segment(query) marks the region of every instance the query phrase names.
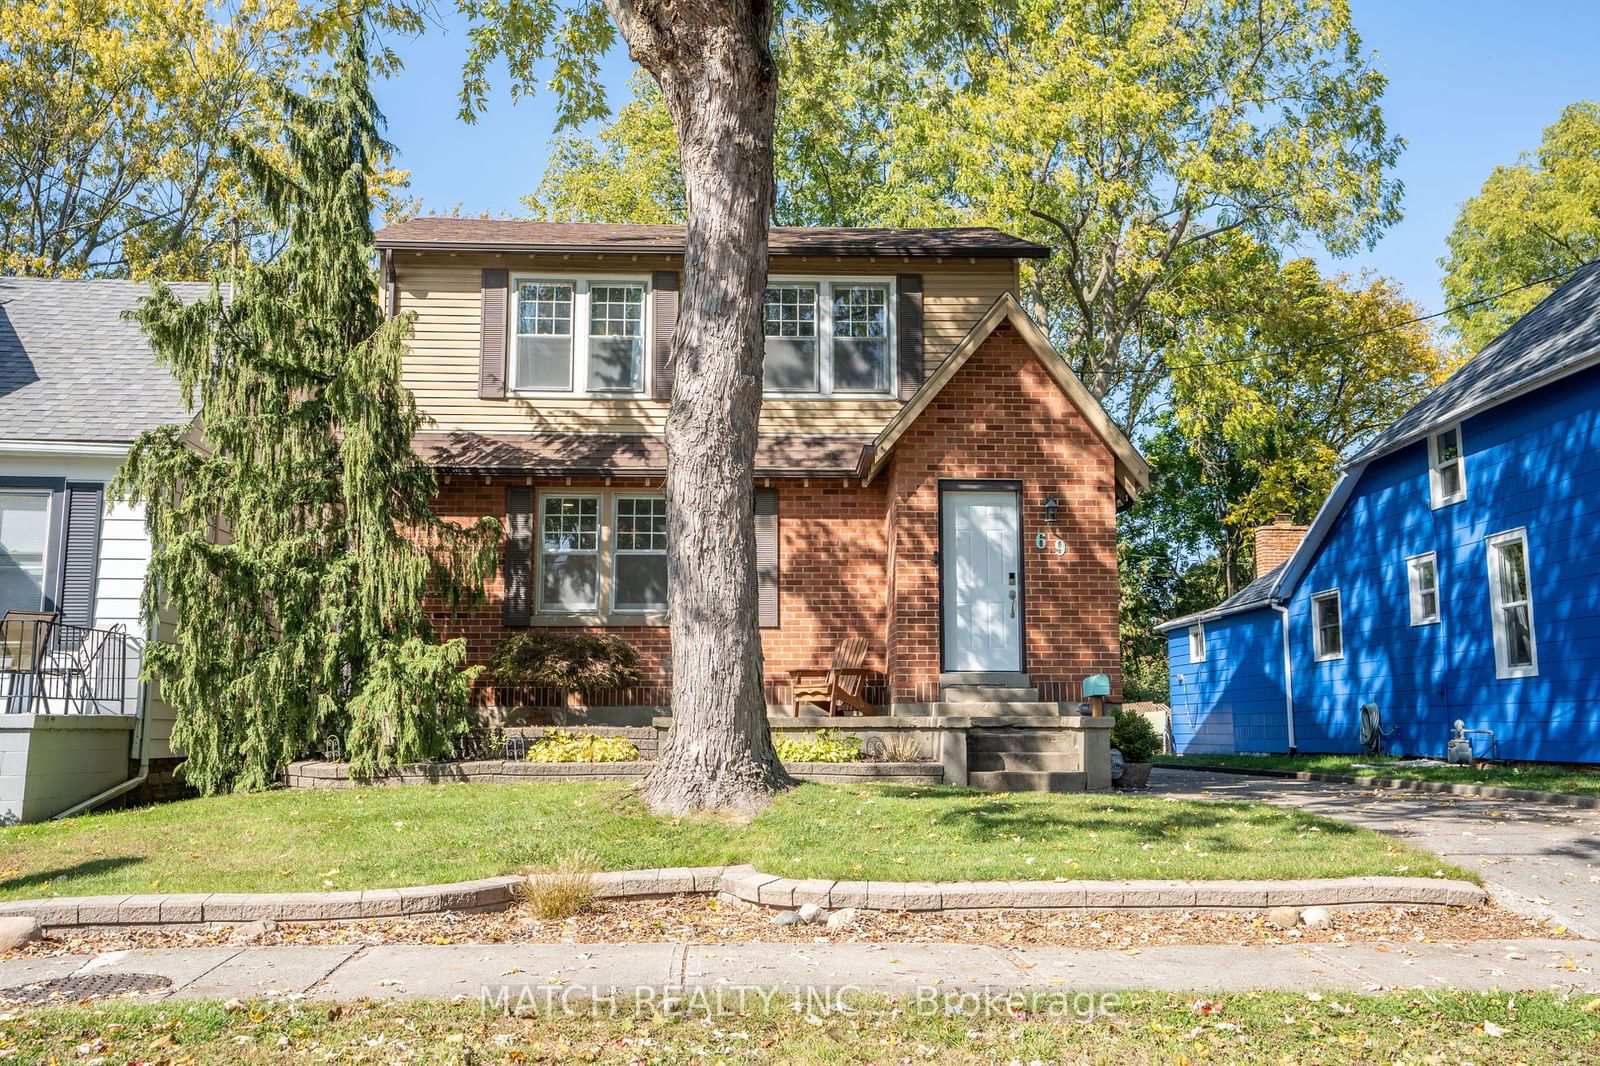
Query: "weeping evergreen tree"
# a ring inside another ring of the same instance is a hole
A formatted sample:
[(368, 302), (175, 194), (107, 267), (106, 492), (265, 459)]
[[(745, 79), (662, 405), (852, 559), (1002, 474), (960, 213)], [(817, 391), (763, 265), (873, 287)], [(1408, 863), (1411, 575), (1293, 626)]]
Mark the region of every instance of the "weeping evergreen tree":
[(172, 370), (198, 420), (145, 434), (135, 443), (112, 492), (144, 507), (154, 550), (144, 595), (146, 613), (171, 612), (171, 637), (148, 647), (147, 668), (178, 713), (173, 742), (187, 754), (186, 778), (205, 793), (264, 787), (322, 736), (339, 735), (358, 776), (444, 753), (465, 724), (471, 678), (463, 640), (439, 641), (423, 608), (427, 599), (452, 607), (478, 597), (495, 561), (499, 524), (489, 517), (469, 528), (440, 521), (431, 510), (437, 480), (409, 445), (422, 419), (400, 377), (412, 325), (408, 315), (385, 320), (373, 271), (370, 181), (383, 144), (362, 34), (352, 32), (333, 70), (312, 96), (281, 89), (284, 120), (281, 146), (235, 146), (262, 200), (289, 239), (277, 261), (240, 269), (230, 286), (188, 306), (159, 286), (136, 314), (160, 360)]

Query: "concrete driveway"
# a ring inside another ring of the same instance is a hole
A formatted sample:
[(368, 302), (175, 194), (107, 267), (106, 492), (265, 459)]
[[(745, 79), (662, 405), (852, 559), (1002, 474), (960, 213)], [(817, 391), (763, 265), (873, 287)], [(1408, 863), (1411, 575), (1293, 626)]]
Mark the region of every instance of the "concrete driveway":
[(1515, 800), (1482, 799), (1397, 790), (1382, 790), (1346, 785), (1157, 768), (1151, 773), (1150, 788), (1155, 792), (1195, 799), (1262, 801), (1301, 809), (1401, 837), (1481, 876), (1494, 898), (1517, 913), (1556, 920), (1588, 939), (1600, 939), (1600, 812)]

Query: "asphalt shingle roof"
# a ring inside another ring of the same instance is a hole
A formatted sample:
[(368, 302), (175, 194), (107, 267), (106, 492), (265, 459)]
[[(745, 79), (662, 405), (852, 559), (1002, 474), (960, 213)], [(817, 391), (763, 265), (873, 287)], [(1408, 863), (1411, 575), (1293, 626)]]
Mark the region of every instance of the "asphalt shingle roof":
[(1580, 368), (1600, 358), (1600, 262), (1584, 267), (1466, 363), (1370, 443), (1352, 461), (1352, 465), (1377, 457), (1528, 388)]
[(1271, 603), (1278, 579), (1289, 564), (1286, 560), (1240, 589), (1217, 606), (1175, 619), (1160, 623), (1156, 628), (1162, 630), (1177, 628), (1196, 622), (1265, 606)]
[[(376, 232), (376, 243), (379, 248), (545, 252), (642, 253), (683, 254), (686, 229), (680, 225), (542, 222), (522, 220), (423, 217), (395, 223)], [(794, 254), (1044, 258), (1051, 254), (1049, 248), (990, 227), (898, 228), (775, 227), (769, 229), (769, 249), (773, 255)]]
[[(180, 402), (179, 391), (168, 371), (157, 364), (138, 324), (121, 317), (150, 293), (148, 282), (0, 277), (0, 439), (101, 442), (129, 442), (140, 433), (162, 425), (188, 421), (189, 415)], [(182, 300), (194, 300), (209, 292), (209, 283), (172, 283), (171, 287)]]

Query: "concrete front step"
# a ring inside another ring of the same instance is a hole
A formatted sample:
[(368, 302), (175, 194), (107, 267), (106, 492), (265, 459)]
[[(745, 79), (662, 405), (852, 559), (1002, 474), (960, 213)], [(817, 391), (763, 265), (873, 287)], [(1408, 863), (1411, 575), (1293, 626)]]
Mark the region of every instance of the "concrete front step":
[(940, 717), (1024, 719), (1041, 717), (1050, 718), (1061, 718), (1061, 705), (1054, 702), (951, 702), (896, 704), (892, 711), (897, 716), (925, 717), (930, 716)]
[(968, 757), (983, 753), (1033, 752), (1038, 753), (1077, 752), (1081, 750), (1082, 740), (1076, 732), (1060, 730), (1032, 729), (1020, 727), (1013, 729), (974, 729), (968, 732)]
[(1023, 672), (972, 672), (943, 672), (938, 676), (941, 688), (949, 686), (993, 686), (1011, 688), (1027, 688), (1031, 686), (1029, 675)]
[(1039, 693), (1037, 687), (1011, 687), (988, 685), (942, 685), (940, 695), (944, 702), (959, 703), (994, 703), (1039, 702)]
[(969, 772), (1008, 771), (1032, 771), (1065, 772), (1081, 760), (1075, 752), (1058, 751), (969, 751)]
[(1002, 771), (977, 771), (969, 773), (969, 786), (979, 790), (1010, 792), (1085, 792), (1087, 787), (1086, 774), (1079, 772), (1045, 772), (1037, 771), (1006, 770)]

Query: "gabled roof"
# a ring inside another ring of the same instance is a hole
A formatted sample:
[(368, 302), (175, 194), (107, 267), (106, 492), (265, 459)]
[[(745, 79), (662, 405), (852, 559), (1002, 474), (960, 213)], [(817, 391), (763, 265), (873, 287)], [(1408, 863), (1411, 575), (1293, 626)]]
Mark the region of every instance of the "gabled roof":
[[(178, 386), (167, 369), (158, 365), (138, 324), (123, 318), (123, 313), (136, 307), (152, 290), (148, 282), (0, 277), (0, 439), (15, 441), (131, 442), (139, 433), (164, 425), (187, 422), (189, 414), (180, 402)], [(209, 283), (179, 283), (169, 286), (183, 300), (199, 299), (211, 291)]]
[(1356, 455), (1350, 465), (1361, 464), (1405, 446), (1430, 433), (1600, 361), (1600, 261), (1585, 266), (1467, 362)]
[[(380, 249), (502, 252), (507, 253), (647, 253), (680, 255), (684, 253), (685, 227), (678, 225), (538, 222), (534, 221), (429, 217), (395, 223), (378, 230), (375, 241)], [(770, 255), (862, 255), (937, 257), (1048, 258), (1049, 248), (990, 227), (902, 228), (774, 227), (768, 230)]]
[(1009, 323), (1115, 457), (1117, 489), (1130, 499), (1149, 486), (1150, 472), (1147, 463), (1054, 348), (1042, 330), (1028, 316), (1012, 293), (1005, 291), (930, 377), (926, 380), (876, 438), (863, 480), (870, 482), (887, 463), (895, 445), (985, 341), (1003, 323)]
[(1273, 600), (1276, 587), (1288, 564), (1286, 561), (1252, 581), (1215, 607), (1163, 622), (1154, 627), (1160, 633), (1225, 616), (1258, 609), (1269, 605)]

